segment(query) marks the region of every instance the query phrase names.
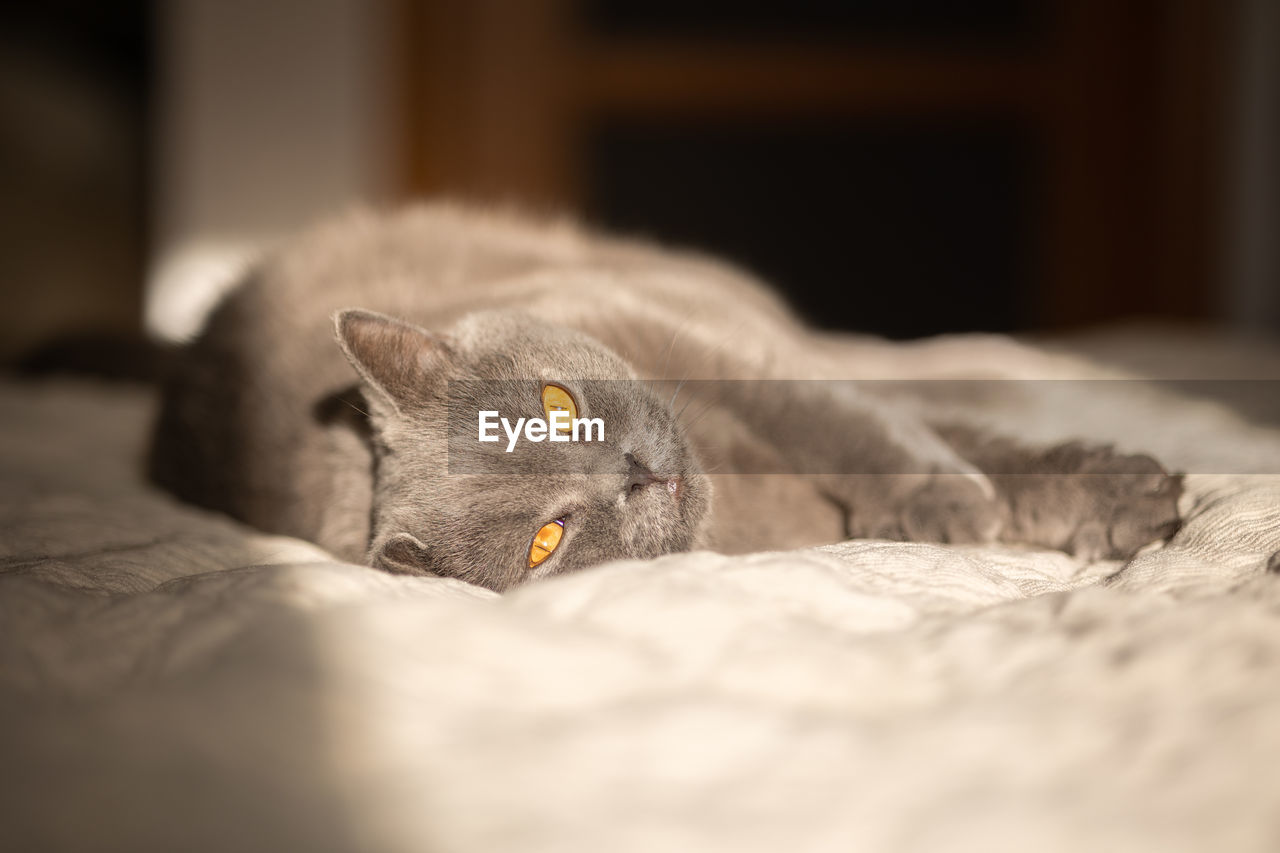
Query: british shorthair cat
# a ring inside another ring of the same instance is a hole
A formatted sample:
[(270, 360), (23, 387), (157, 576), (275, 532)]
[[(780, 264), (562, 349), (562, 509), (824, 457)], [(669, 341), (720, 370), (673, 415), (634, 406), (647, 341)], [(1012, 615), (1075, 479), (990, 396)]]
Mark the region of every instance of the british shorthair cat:
[(590, 232), (568, 222), (543, 222), (438, 202), (389, 214), (355, 213), (308, 232), (263, 259), (223, 299), (200, 334), (179, 356), (164, 389), (150, 457), (151, 476), (181, 497), (270, 531), (310, 539), (342, 558), (397, 572), (449, 575), (494, 589), (619, 558), (642, 558), (700, 547), (735, 553), (870, 537), (952, 542), (1011, 541), (1071, 550), (1084, 556), (1122, 558), (1176, 529), (1180, 482), (1152, 459), (1073, 444), (1038, 449), (978, 428), (911, 415), (882, 396), (846, 381), (858, 373), (826, 334), (806, 328), (768, 288), (741, 271), (705, 256)]

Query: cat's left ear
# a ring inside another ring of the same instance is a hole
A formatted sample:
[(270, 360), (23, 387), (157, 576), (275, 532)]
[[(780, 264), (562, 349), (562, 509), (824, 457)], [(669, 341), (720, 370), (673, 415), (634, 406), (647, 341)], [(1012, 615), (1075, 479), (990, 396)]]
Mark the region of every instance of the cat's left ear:
[(438, 375), (451, 354), (449, 347), (440, 337), (416, 325), (381, 314), (361, 309), (345, 309), (334, 314), (335, 328), (339, 343), (348, 359), (368, 384), (399, 412), (422, 400), (433, 377)]
[(375, 567), (394, 574), (407, 574), (411, 575), (436, 574), (435, 556), (431, 548), (413, 536), (407, 533), (397, 533), (373, 548), (371, 563)]

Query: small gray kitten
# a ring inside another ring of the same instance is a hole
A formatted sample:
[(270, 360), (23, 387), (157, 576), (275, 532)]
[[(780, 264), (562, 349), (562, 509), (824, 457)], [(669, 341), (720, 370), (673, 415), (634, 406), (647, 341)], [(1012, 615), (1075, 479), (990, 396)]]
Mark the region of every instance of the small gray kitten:
[[(644, 558), (703, 546), (731, 553), (817, 544), (855, 536), (958, 542), (1002, 540), (1062, 548), (1091, 557), (1124, 557), (1176, 529), (1180, 482), (1151, 459), (1072, 444), (1037, 450), (972, 427), (911, 417), (882, 397), (840, 382), (850, 371), (830, 337), (804, 327), (771, 291), (742, 272), (709, 258), (596, 234), (562, 222), (541, 222), (437, 202), (388, 215), (356, 213), (303, 235), (259, 263), (221, 302), (197, 339), (180, 354), (165, 387), (150, 458), (152, 477), (184, 499), (226, 512), (261, 529), (308, 538), (343, 558), (396, 572), (452, 576), (497, 589), (619, 558)], [(535, 419), (557, 408), (604, 423), (603, 441), (481, 443), (472, 431), (479, 411)]]

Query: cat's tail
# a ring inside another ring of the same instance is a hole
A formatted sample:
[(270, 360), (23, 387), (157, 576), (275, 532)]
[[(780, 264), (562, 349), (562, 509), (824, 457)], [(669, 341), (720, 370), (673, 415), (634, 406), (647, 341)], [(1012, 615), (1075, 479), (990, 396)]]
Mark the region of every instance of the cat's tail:
[(156, 341), (139, 334), (120, 334), (88, 333), (62, 336), (39, 345), (20, 356), (14, 364), (15, 372), (23, 378), (39, 379), (61, 376), (119, 381), (128, 381), (158, 385), (162, 384), (171, 371), (179, 346)]

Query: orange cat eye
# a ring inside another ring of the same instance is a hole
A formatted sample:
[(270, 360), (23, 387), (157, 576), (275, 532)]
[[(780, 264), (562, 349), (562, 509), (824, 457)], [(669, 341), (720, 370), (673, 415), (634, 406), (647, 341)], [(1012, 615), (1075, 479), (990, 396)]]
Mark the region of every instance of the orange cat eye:
[[(552, 384), (548, 384), (543, 387), (541, 397), (545, 417), (549, 424), (552, 419), (552, 413), (558, 411), (567, 412), (570, 421), (578, 417), (578, 411), (576, 403), (569, 391), (560, 386)], [(559, 434), (568, 434), (570, 430), (569, 425), (563, 425), (558, 430)]]
[(563, 536), (564, 519), (558, 519), (542, 526), (533, 537), (528, 556), (528, 567), (533, 568), (545, 561), (558, 546)]

